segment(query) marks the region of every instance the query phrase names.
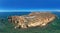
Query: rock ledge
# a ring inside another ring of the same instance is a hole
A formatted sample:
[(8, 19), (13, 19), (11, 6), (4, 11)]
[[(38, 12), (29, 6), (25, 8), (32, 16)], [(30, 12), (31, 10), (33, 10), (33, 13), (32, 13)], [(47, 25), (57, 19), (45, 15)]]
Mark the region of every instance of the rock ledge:
[(38, 26), (41, 27), (45, 26), (50, 22), (54, 20), (56, 16), (54, 14), (46, 12), (33, 12), (28, 15), (16, 16), (10, 16), (8, 17), (8, 21), (13, 23), (15, 26), (15, 28), (23, 28), (34, 27)]

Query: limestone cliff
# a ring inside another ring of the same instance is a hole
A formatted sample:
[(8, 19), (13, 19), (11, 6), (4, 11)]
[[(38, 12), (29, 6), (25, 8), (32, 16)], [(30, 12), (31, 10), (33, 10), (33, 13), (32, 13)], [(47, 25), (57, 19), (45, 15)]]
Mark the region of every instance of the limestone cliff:
[(56, 16), (54, 14), (46, 12), (33, 12), (28, 15), (24, 16), (23, 15), (21, 16), (12, 16), (8, 17), (8, 21), (12, 22), (15, 26), (15, 28), (20, 27), (18, 28), (23, 28), (34, 27), (38, 26), (41, 27), (45, 26), (50, 22), (54, 20)]

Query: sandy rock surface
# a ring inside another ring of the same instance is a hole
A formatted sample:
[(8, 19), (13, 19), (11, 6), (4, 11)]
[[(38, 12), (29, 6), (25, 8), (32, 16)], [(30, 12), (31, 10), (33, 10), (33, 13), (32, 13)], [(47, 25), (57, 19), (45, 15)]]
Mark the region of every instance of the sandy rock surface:
[(28, 15), (24, 16), (23, 15), (21, 16), (12, 16), (8, 17), (8, 21), (12, 22), (15, 26), (14, 28), (23, 28), (34, 27), (38, 26), (41, 27), (45, 26), (50, 22), (54, 20), (56, 16), (54, 14), (46, 12), (33, 12)]

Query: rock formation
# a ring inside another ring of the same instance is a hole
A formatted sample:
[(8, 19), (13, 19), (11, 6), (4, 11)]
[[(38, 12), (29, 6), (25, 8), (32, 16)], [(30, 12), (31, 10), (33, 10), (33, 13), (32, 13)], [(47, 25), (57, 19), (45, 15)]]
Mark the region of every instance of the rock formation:
[(46, 12), (33, 12), (28, 15), (24, 15), (26, 16), (23, 15), (21, 16), (12, 16), (8, 17), (8, 21), (12, 22), (15, 26), (15, 28), (23, 28), (34, 27), (38, 26), (41, 27), (45, 26), (50, 22), (54, 20), (56, 16), (54, 14)]

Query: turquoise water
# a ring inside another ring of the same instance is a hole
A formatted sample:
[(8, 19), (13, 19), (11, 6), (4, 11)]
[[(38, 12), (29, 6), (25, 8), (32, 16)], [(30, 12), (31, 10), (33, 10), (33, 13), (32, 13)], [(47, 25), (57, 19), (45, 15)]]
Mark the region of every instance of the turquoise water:
[(8, 16), (19, 15), (26, 15), (32, 12), (0, 12), (0, 33), (60, 33), (60, 12), (51, 12), (56, 15), (57, 15), (57, 17), (54, 21), (50, 21), (52, 22), (47, 25), (48, 26), (42, 27), (36, 27), (24, 29), (14, 29), (14, 25), (12, 23), (8, 22), (7, 16), (8, 18)]

